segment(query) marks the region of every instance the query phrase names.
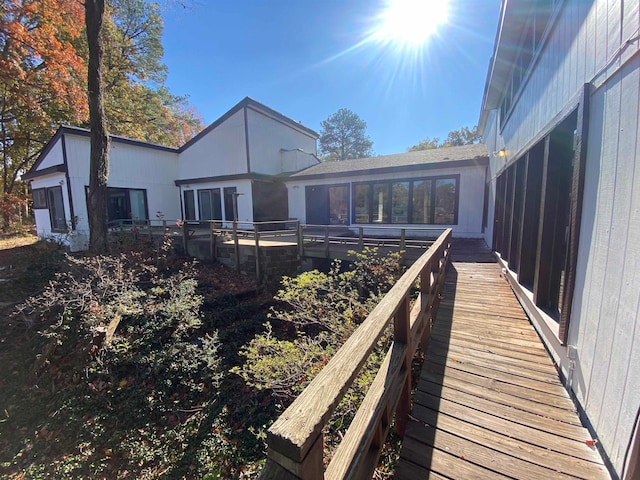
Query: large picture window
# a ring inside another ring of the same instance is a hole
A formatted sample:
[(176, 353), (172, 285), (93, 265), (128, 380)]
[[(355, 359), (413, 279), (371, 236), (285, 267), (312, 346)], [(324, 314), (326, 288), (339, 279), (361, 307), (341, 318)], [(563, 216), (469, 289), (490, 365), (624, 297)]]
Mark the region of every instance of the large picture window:
[(140, 220), (148, 220), (148, 214), (146, 196), (146, 190), (142, 189), (134, 189), (110, 187), (107, 190), (107, 202), (108, 222), (112, 222), (124, 220), (129, 220), (133, 221)]
[(355, 223), (414, 224), (456, 225), (458, 221), (459, 187), (459, 175), (454, 176), (426, 178), (414, 180), (404, 180), (381, 182), (358, 183), (353, 185), (353, 203)]

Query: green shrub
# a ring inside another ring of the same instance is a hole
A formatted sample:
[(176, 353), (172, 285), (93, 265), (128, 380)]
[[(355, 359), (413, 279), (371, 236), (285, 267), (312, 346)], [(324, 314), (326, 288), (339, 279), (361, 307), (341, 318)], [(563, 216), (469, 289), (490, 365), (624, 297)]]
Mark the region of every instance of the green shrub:
[[(265, 332), (256, 336), (239, 351), (246, 359), (243, 365), (231, 370), (242, 377), (248, 385), (271, 391), (276, 398), (282, 410), (303, 390), (378, 303), (386, 292), (402, 274), (401, 257), (398, 253), (379, 258), (376, 249), (368, 249), (359, 255), (354, 253), (355, 259), (347, 268), (339, 261), (334, 261), (328, 274), (315, 270), (292, 277), (283, 277), (282, 288), (274, 297), (277, 303), (271, 310)], [(380, 341), (351, 388), (347, 392), (328, 423), (325, 432), (326, 443), (330, 448), (336, 445), (353, 418), (386, 354), (391, 337), (389, 328)], [(275, 335), (275, 324), (281, 326), (279, 336)]]

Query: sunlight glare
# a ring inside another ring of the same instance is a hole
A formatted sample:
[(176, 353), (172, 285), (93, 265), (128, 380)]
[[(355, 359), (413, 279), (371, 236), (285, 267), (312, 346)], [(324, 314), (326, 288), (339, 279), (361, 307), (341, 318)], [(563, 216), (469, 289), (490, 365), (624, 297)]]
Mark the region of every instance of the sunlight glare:
[(392, 43), (404, 48), (419, 48), (436, 32), (439, 26), (445, 24), (448, 18), (448, 0), (387, 0), (386, 6), (380, 14), (371, 36), (378, 42), (387, 44)]

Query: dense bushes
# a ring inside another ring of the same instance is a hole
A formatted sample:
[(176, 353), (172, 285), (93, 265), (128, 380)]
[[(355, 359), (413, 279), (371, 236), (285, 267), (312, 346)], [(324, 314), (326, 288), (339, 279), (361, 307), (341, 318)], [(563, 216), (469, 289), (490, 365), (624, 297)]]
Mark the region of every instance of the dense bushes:
[[(217, 265), (201, 265), (172, 255), (161, 246), (143, 253), (133, 250), (118, 255), (87, 257), (63, 255), (49, 245), (33, 246), (55, 261), (56, 275), (41, 292), (22, 303), (0, 331), (1, 358), (0, 476), (11, 478), (249, 478), (255, 476), (265, 458), (265, 430), (338, 349), (401, 273), (399, 256), (378, 257), (375, 251), (366, 251), (348, 265), (335, 262), (329, 272), (312, 271), (283, 280), (281, 290), (273, 297), (255, 292), (252, 282)], [(329, 447), (339, 438), (354, 414), (386, 350), (386, 337), (330, 422), (327, 433)], [(24, 272), (50, 272), (50, 266)]]
[[(266, 323), (266, 331), (254, 337), (240, 352), (246, 357), (246, 363), (232, 370), (244, 378), (248, 385), (270, 391), (278, 400), (281, 409), (285, 407), (299, 394), (366, 317), (402, 273), (400, 253), (379, 257), (375, 249), (366, 250), (361, 254), (352, 253), (354, 261), (347, 269), (339, 260), (333, 263), (328, 274), (315, 270), (303, 273), (294, 278), (286, 277), (282, 280), (282, 288), (275, 297), (277, 304), (269, 313), (270, 323)], [(385, 355), (390, 342), (390, 331), (386, 332), (356, 381), (336, 410), (326, 429), (326, 441), (329, 446), (335, 445), (352, 420)], [(280, 336), (275, 336), (273, 323), (279, 325)]]

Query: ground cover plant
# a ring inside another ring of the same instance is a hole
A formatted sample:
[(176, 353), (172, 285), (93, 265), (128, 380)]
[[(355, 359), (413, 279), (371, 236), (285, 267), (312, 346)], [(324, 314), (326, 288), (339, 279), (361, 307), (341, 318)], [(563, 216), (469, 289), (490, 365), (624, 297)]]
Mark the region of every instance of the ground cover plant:
[[(216, 264), (198, 263), (175, 254), (168, 238), (156, 245), (120, 241), (111, 255), (94, 256), (68, 255), (60, 245), (38, 241), (33, 237), (0, 243), (0, 280), (0, 320), (0, 477), (13, 479), (140, 478), (255, 478), (264, 460), (266, 429), (354, 329), (401, 272), (398, 257), (377, 257), (373, 251), (356, 258), (351, 269), (336, 262), (329, 272), (314, 271), (283, 279), (282, 288), (275, 296), (257, 289), (252, 280)], [(368, 368), (331, 421), (329, 438), (340, 437), (373, 376)], [(282, 382), (290, 373), (296, 382)]]

